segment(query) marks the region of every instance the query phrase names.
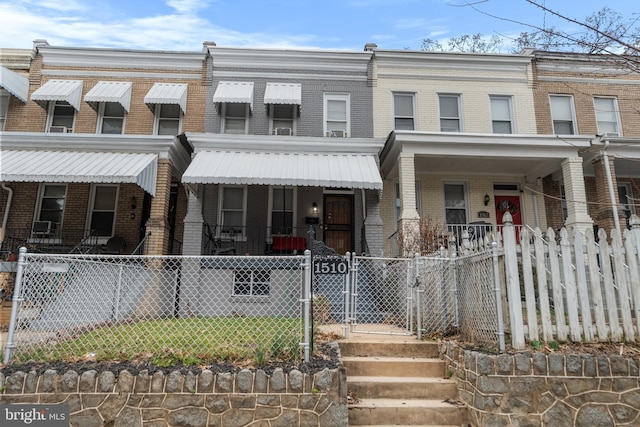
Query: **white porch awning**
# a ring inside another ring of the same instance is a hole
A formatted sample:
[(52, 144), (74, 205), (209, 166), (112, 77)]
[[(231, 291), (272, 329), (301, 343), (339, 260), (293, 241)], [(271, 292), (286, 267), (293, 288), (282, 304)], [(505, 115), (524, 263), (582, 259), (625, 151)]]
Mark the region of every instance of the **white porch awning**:
[(268, 82), (265, 89), (264, 102), (266, 104), (278, 104), (301, 105), (301, 84), (297, 83), (270, 83)]
[(24, 103), (28, 103), (29, 79), (18, 74), (13, 71), (1, 66), (0, 67), (0, 87), (4, 89), (16, 97)]
[(234, 151), (202, 151), (197, 153), (194, 159), (183, 175), (182, 182), (189, 184), (221, 184), (266, 185), (318, 186), (349, 188), (382, 189), (382, 183), (375, 157), (371, 154), (339, 153)]
[(213, 98), (213, 103), (246, 103), (250, 105), (250, 108), (253, 108), (253, 98), (254, 82), (243, 82), (221, 81), (217, 85)]
[(157, 155), (145, 153), (50, 151), (4, 150), (0, 152), (0, 181), (9, 182), (63, 182), (100, 183), (135, 183), (151, 195), (155, 194), (157, 170)]
[(155, 83), (144, 98), (144, 102), (152, 109), (155, 104), (175, 104), (179, 105), (183, 113), (186, 113), (187, 93), (187, 84)]
[(71, 80), (50, 80), (31, 94), (31, 99), (37, 103), (43, 108), (47, 108), (48, 102), (53, 101), (63, 101), (67, 102), (77, 110), (81, 109), (80, 108), (82, 96), (83, 81)]
[(110, 102), (119, 103), (129, 113), (132, 86), (132, 82), (99, 81), (85, 96), (84, 100), (88, 103), (95, 109), (97, 109), (97, 104), (101, 102)]

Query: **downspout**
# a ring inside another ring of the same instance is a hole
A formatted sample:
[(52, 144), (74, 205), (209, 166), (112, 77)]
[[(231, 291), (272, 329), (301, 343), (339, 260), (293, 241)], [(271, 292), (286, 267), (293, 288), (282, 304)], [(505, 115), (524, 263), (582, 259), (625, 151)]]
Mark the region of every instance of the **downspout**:
[(604, 140), (605, 145), (603, 150), (602, 150), (608, 187), (610, 195), (613, 213), (615, 227), (620, 236), (622, 236), (619, 218), (615, 192), (614, 190), (612, 178), (607, 151), (606, 151), (609, 145), (609, 140)]
[[(534, 216), (535, 227), (537, 228), (541, 227), (540, 226), (538, 207), (537, 198), (537, 193), (533, 192), (531, 192), (532, 202), (533, 206)], [(537, 190), (541, 187), (539, 187), (540, 183), (540, 178), (537, 178), (536, 188)]]
[(4, 190), (8, 192), (8, 196), (3, 217), (2, 226), (0, 229), (0, 250), (4, 241), (4, 236), (7, 224), (13, 196), (13, 189), (7, 186), (5, 182), (2, 182), (1, 187)]

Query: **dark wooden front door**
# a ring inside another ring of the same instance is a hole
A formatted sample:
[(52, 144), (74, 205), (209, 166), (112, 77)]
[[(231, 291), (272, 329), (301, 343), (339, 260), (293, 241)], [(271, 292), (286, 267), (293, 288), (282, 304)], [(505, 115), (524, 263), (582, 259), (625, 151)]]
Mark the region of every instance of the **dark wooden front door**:
[(326, 245), (341, 254), (353, 251), (354, 240), (353, 229), (353, 195), (324, 195), (324, 236)]

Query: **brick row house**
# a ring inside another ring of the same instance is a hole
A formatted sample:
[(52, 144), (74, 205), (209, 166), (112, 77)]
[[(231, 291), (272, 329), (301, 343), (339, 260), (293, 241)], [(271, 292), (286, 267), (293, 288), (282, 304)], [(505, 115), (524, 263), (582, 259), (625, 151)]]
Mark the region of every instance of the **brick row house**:
[(10, 60), (17, 52), (0, 51), (2, 133), (0, 210), (3, 214), (3, 252), (24, 244), (36, 250), (85, 250), (130, 253), (141, 245), (147, 254), (295, 254), (305, 249), (310, 230), (335, 251), (398, 256), (398, 237), (415, 231), (421, 220), (435, 223), (441, 231), (460, 239), (465, 228), (475, 236), (500, 228), (503, 213), (509, 211), (518, 225), (543, 228), (569, 226), (587, 229), (596, 226), (609, 231), (635, 211), (640, 183), (637, 118), (638, 73), (608, 57), (531, 51), (514, 54), (446, 53), (382, 50), (368, 43), (363, 51), (227, 48), (206, 41), (201, 52), (184, 52), (55, 47), (39, 40), (32, 51), (19, 51), (23, 61)]

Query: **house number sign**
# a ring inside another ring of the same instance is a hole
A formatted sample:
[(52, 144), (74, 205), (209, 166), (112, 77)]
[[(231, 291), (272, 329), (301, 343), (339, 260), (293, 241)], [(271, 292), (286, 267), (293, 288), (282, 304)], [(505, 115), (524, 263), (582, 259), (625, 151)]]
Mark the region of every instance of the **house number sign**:
[(346, 260), (341, 260), (337, 259), (331, 260), (322, 260), (314, 261), (314, 274), (348, 274), (348, 264)]

